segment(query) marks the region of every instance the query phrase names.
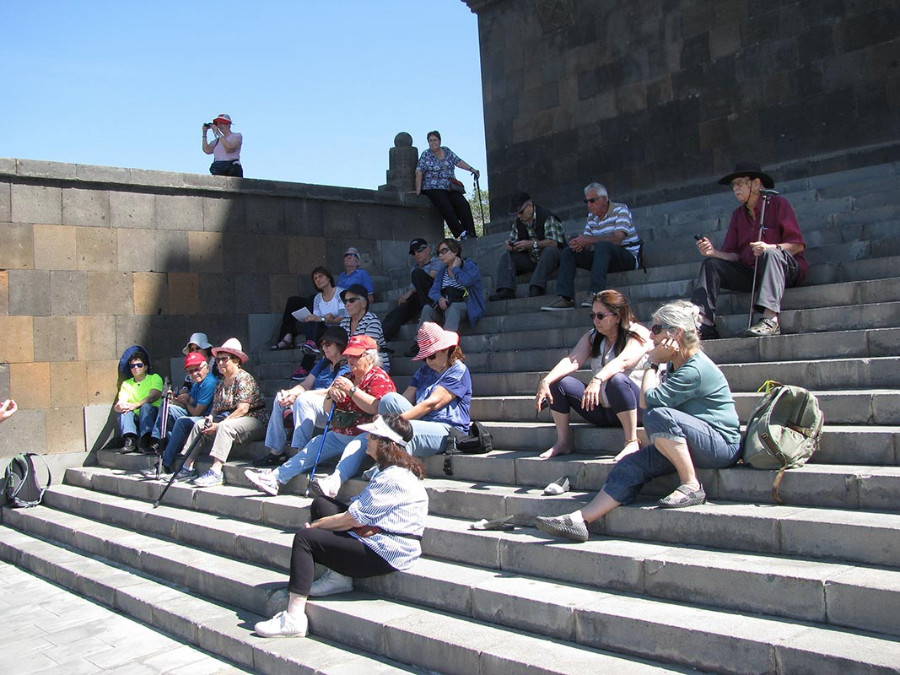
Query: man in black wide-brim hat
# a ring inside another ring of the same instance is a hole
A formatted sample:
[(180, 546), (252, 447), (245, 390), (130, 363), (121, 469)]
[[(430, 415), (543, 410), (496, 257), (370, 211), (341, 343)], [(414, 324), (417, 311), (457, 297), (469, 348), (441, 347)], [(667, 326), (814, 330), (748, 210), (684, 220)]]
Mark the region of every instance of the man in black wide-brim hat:
[(760, 320), (745, 332), (745, 336), (762, 337), (781, 334), (779, 316), (784, 289), (800, 284), (805, 277), (808, 267), (803, 255), (805, 243), (792, 208), (787, 200), (777, 195), (771, 195), (765, 209), (764, 226), (760, 237), (760, 220), (763, 202), (761, 190), (774, 188), (774, 179), (761, 171), (760, 165), (754, 162), (739, 162), (732, 173), (719, 180), (719, 184), (730, 186), (740, 205), (733, 213), (721, 249), (716, 249), (708, 237), (700, 236), (697, 242), (698, 250), (706, 258), (702, 264), (691, 300), (700, 308), (702, 322), (699, 328), (701, 339), (715, 339), (719, 337), (715, 324), (716, 302), (720, 287), (738, 291), (751, 292), (756, 268), (756, 292), (753, 309), (761, 313)]

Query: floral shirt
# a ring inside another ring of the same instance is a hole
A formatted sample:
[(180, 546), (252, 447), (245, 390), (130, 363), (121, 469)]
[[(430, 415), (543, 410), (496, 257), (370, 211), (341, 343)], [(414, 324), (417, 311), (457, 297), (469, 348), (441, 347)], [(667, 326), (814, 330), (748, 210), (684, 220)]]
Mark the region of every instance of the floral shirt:
[(250, 408), (247, 415), (257, 419), (265, 425), (268, 420), (268, 412), (265, 406), (265, 402), (258, 384), (250, 373), (244, 370), (239, 370), (231, 384), (227, 385), (224, 379), (219, 381), (214, 394), (211, 414), (215, 416), (221, 413), (229, 413), (235, 410), (240, 403), (248, 403)]
[[(387, 393), (396, 391), (396, 387), (388, 374), (380, 367), (374, 365), (357, 385), (358, 389), (365, 392), (379, 400)], [(351, 425), (340, 428), (334, 425), (333, 430), (337, 433), (348, 435), (358, 435), (362, 433), (357, 425), (371, 423), (375, 416), (362, 410), (350, 397), (336, 405), (335, 419), (339, 412), (355, 413), (355, 418)]]
[(450, 190), (450, 179), (455, 177), (454, 168), (461, 160), (449, 148), (441, 146), (445, 158), (440, 159), (429, 149), (423, 152), (415, 169), (423, 173), (422, 190), (436, 189)]

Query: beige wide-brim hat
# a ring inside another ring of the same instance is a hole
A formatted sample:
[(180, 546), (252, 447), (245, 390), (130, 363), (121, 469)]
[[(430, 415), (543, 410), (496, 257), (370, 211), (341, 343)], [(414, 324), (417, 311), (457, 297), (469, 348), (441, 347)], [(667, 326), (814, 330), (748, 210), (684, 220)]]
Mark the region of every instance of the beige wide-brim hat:
[(221, 353), (227, 353), (238, 357), (242, 364), (247, 362), (249, 359), (248, 355), (243, 351), (241, 342), (236, 338), (229, 338), (221, 347), (214, 347), (212, 350), (213, 355), (217, 356)]
[(371, 423), (358, 425), (358, 429), (360, 430), (382, 438), (386, 438), (405, 448), (407, 447), (407, 443), (399, 434), (389, 427), (382, 417), (378, 414)]

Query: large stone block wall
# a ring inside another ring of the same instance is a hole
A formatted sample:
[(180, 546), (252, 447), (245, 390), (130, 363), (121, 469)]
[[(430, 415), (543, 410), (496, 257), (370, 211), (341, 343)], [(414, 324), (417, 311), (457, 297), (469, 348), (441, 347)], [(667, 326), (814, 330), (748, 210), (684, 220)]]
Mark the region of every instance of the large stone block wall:
[(94, 440), (85, 438), (84, 406), (113, 403), (117, 388), (117, 361), (125, 348), (136, 343), (146, 346), (157, 370), (167, 374), (170, 357), (178, 355), (191, 332), (205, 331), (215, 344), (237, 336), (248, 350), (262, 346), (251, 342), (250, 316), (282, 312), (286, 296), (312, 292), (309, 271), (323, 264), (337, 274), (342, 271), (342, 253), (349, 244), (359, 247), (367, 270), (385, 287), (392, 285), (387, 273), (406, 270), (408, 241), (415, 236), (439, 239), (443, 225), (426, 199), (401, 193), (0, 158), (0, 398), (14, 397), (21, 411), (0, 428), (0, 457), (24, 450), (51, 453), (84, 451)]
[[(549, 207), (560, 209), (581, 199), (581, 188), (591, 180), (605, 181), (615, 196), (633, 201), (637, 194), (705, 182), (728, 171), (738, 159), (753, 158), (768, 167), (821, 157), (819, 165), (806, 163), (814, 174), (896, 159), (900, 134), (900, 5), (894, 0), (513, 0), (464, 0), (478, 16), (492, 216), (504, 216), (509, 196), (517, 187), (529, 191)], [(873, 152), (845, 155), (844, 150), (869, 147)]]

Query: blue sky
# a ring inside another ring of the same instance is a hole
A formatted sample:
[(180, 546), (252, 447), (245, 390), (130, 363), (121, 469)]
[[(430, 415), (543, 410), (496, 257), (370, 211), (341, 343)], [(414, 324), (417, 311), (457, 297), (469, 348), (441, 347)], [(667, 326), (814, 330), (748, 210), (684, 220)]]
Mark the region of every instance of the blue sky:
[(5, 100), (0, 110), (0, 156), (206, 174), (210, 160), (200, 149), (201, 123), (228, 112), (244, 137), (242, 159), (247, 177), (370, 188), (383, 184), (395, 133), (408, 130), (420, 152), (427, 147), (425, 132), (438, 128), (446, 144), (473, 167), (486, 168), (476, 15), (460, 0), (261, 0), (257, 3), (173, 1), (143, 3), (103, 0), (0, 0), (0, 69)]

